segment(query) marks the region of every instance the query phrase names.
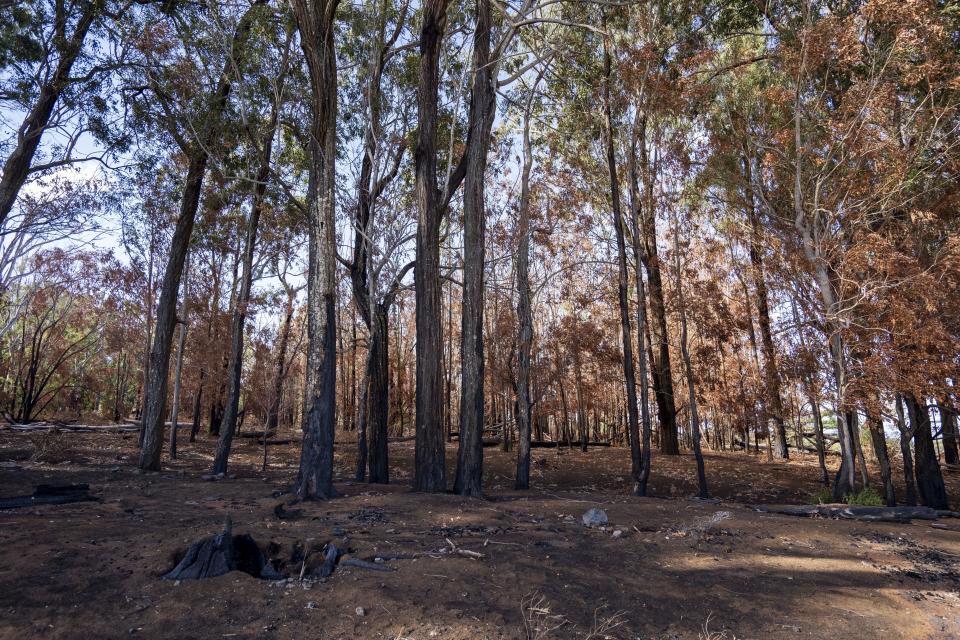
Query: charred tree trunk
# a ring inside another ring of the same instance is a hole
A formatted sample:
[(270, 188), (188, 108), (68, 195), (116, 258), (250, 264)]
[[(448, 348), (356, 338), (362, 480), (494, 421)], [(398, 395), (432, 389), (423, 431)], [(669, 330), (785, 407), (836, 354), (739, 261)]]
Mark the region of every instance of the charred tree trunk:
[[(232, 85), (231, 72), (233, 68), (232, 61), (226, 60), (216, 88), (209, 100), (200, 139), (189, 152), (189, 165), (184, 185), (179, 214), (174, 230), (167, 264), (165, 269), (157, 311), (156, 330), (150, 355), (149, 383), (145, 391), (143, 423), (144, 436), (139, 459), (139, 467), (144, 470), (159, 470), (162, 446), (170, 355), (176, 319), (176, 301), (187, 251), (198, 207), (210, 149), (220, 132), (220, 123)], [(239, 59), (248, 39), (255, 11), (267, 0), (256, 0), (239, 21), (233, 37), (231, 59)]]
[(666, 314), (656, 232), (656, 219), (653, 194), (653, 175), (655, 168), (651, 166), (646, 149), (646, 133), (647, 119), (644, 115), (639, 122), (639, 146), (646, 193), (646, 206), (641, 208), (641, 228), (644, 250), (644, 263), (647, 274), (651, 321), (648, 325), (650, 336), (650, 369), (658, 408), (660, 452), (669, 455), (679, 455), (679, 445), (669, 349), (667, 338)]
[(389, 484), (388, 431), (389, 403), (389, 332), (388, 317), (392, 299), (392, 295), (388, 301), (379, 303), (375, 306), (372, 320), (370, 340), (370, 356), (369, 393), (367, 409), (367, 416), (369, 439), (369, 481), (372, 483)]
[(674, 251), (676, 263), (676, 286), (681, 327), (680, 338), (681, 353), (684, 364), (688, 392), (689, 412), (693, 447), (696, 463), (698, 483), (698, 494), (700, 498), (708, 498), (709, 495), (701, 447), (701, 438), (700, 425), (692, 366), (688, 346), (688, 335), (685, 302), (683, 295), (682, 278), (682, 264), (680, 259), (679, 224), (675, 224), (674, 229)]
[(523, 158), (518, 228), (519, 242), (517, 257), (517, 289), (518, 293), (517, 314), (519, 328), (516, 387), (516, 409), (518, 433), (519, 438), (515, 482), (515, 488), (521, 490), (529, 489), (530, 470), (531, 419), (530, 374), (533, 327), (529, 273), (530, 243), (530, 177), (533, 161), (530, 137), (530, 123), (532, 103), (538, 83), (542, 77), (542, 72), (532, 87), (527, 101), (522, 134)]
[(945, 487), (939, 464), (934, 447), (929, 416), (926, 406), (919, 401), (911, 392), (903, 395), (910, 421), (914, 441), (916, 482), (921, 504), (937, 509), (949, 509), (949, 505)]
[(903, 472), (906, 489), (906, 503), (909, 507), (917, 505), (917, 491), (914, 471), (913, 458), (911, 450), (910, 443), (912, 436), (912, 429), (907, 425), (904, 414), (903, 403), (903, 399), (900, 394), (896, 394), (895, 399), (895, 405), (897, 416), (897, 424), (900, 435), (899, 440), (903, 464)]
[[(640, 211), (642, 206), (636, 162), (637, 152), (637, 137), (639, 122), (639, 117), (633, 127), (629, 157), (630, 190), (631, 202), (632, 246), (634, 254), (634, 271), (637, 293), (637, 347), (639, 367), (640, 411), (642, 430), (642, 441), (639, 447), (639, 470), (635, 478), (634, 495), (646, 496), (650, 473), (652, 424), (649, 410), (648, 369), (648, 358), (646, 346), (646, 336), (649, 330), (646, 311), (647, 299), (645, 283), (643, 279), (642, 266), (644, 253), (642, 245), (640, 227)], [(635, 466), (637, 453), (633, 444), (635, 437), (631, 433), (631, 466)]]
[(333, 484), (333, 453), (336, 418), (336, 312), (335, 179), (337, 75), (335, 53), (335, 14), (338, 0), (293, 0), (292, 5), (300, 35), (301, 46), (306, 60), (311, 90), (310, 167), (307, 200), (307, 215), (309, 235), (309, 262), (307, 303), (308, 319), (308, 347), (303, 412), (303, 440), (296, 494), (302, 499), (328, 499), (335, 495)]
[(884, 487), (884, 498), (887, 506), (896, 506), (895, 492), (892, 477), (892, 472), (888, 453), (882, 418), (877, 414), (871, 413), (867, 415), (867, 421), (871, 436), (871, 440), (873, 447), (880, 469), (881, 477)]
[(767, 423), (774, 422), (772, 450), (776, 458), (785, 459), (789, 457), (779, 376), (776, 360), (776, 354), (772, 336), (768, 293), (761, 244), (761, 226), (755, 205), (752, 186), (753, 182), (751, 163), (749, 158), (743, 157), (744, 177), (747, 183), (746, 192), (748, 201), (747, 210), (750, 227), (749, 253), (751, 265), (751, 273), (757, 298), (757, 317), (760, 330), (764, 360), (763, 365), (763, 373), (766, 395), (764, 404)]
[(942, 440), (945, 463), (953, 465), (960, 463), (960, 448), (958, 448), (960, 436), (958, 436), (957, 413), (951, 406), (949, 398), (946, 398), (938, 402), (938, 406), (941, 418), (942, 430)]
[(498, 60), (490, 60), (491, 16), (491, 0), (476, 0), (476, 17), (473, 58), (473, 84), (468, 120), (468, 139), (463, 196), (464, 240), (463, 259), (464, 283), (462, 303), (460, 435), (454, 492), (461, 495), (478, 496), (482, 494), (484, 404), (484, 375), (485, 363), (483, 337), (485, 249), (485, 174), (492, 126), (495, 114), (495, 98), (494, 73)]
[(438, 187), (436, 142), (439, 82), (439, 61), (445, 28), (448, 0), (427, 0), (422, 7), (423, 20), (419, 45), (421, 54), (418, 93), (418, 133), (415, 157), (416, 191), (419, 213), (416, 242), (415, 292), (416, 304), (416, 438), (413, 488), (416, 492), (442, 492), (446, 491), (445, 456), (441, 403), (443, 398), (439, 236), (443, 205)]
[(265, 430), (269, 433), (277, 430), (279, 422), (279, 415), (282, 399), (284, 383), (287, 371), (287, 354), (294, 310), (294, 306), (296, 295), (296, 290), (285, 285), (287, 296), (284, 317), (280, 330), (278, 352), (274, 367), (273, 387), (271, 395), (271, 400), (268, 412)]
[(189, 253), (186, 259), (184, 284), (183, 289), (183, 298), (179, 330), (177, 354), (174, 376), (174, 385), (170, 419), (171, 426), (169, 446), (171, 459), (177, 459), (177, 440), (182, 374), (186, 335), (188, 327), (187, 320), (189, 305)]
[(625, 221), (622, 211), (619, 179), (617, 170), (611, 101), (611, 56), (608, 42), (604, 38), (604, 79), (603, 90), (606, 158), (613, 218), (617, 248), (618, 272), (618, 295), (622, 348), (622, 364), (624, 375), (629, 437), (631, 449), (631, 472), (634, 482), (635, 492), (640, 481), (641, 461), (639, 421), (637, 410), (636, 381), (635, 375), (628, 290), (629, 279), (627, 265), (625, 234)]
[[(226, 473), (233, 437), (237, 427), (241, 388), (241, 380), (245, 332), (245, 322), (250, 301), (253, 278), (253, 268), (260, 218), (266, 206), (265, 197), (271, 169), (272, 148), (278, 121), (280, 105), (274, 100), (268, 125), (260, 144), (259, 165), (254, 180), (254, 191), (246, 228), (242, 264), (243, 273), (233, 313), (231, 327), (231, 341), (226, 386), (226, 400), (212, 472), (216, 474)], [(282, 92), (284, 70), (281, 70), (280, 87), (275, 95), (279, 96)]]

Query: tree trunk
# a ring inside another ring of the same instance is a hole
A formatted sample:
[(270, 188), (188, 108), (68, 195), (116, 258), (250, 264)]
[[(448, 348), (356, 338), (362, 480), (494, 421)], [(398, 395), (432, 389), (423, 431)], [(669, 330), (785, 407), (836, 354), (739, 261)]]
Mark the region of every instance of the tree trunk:
[(701, 447), (701, 438), (700, 425), (692, 366), (688, 346), (688, 333), (685, 302), (682, 284), (682, 268), (679, 238), (679, 223), (675, 222), (673, 231), (674, 241), (674, 252), (676, 264), (676, 289), (678, 306), (680, 318), (680, 340), (681, 354), (684, 364), (688, 394), (689, 412), (693, 447), (696, 463), (698, 483), (698, 494), (700, 498), (708, 499), (709, 495)]
[(919, 497), (922, 505), (938, 509), (950, 509), (943, 479), (934, 448), (929, 415), (925, 405), (920, 402), (912, 393), (907, 393), (902, 396), (906, 404), (913, 435), (915, 455), (915, 475)]
[(138, 466), (144, 470), (159, 470), (162, 446), (171, 344), (176, 321), (176, 301), (185, 259), (197, 212), (208, 158), (208, 150), (214, 146), (215, 139), (220, 133), (220, 122), (231, 88), (232, 61), (239, 59), (248, 39), (255, 10), (267, 0), (256, 0), (240, 19), (234, 34), (230, 58), (225, 63), (215, 91), (210, 97), (200, 139), (190, 152), (188, 170), (184, 185), (180, 209), (162, 282), (156, 320), (156, 330), (151, 351), (149, 379), (145, 393), (143, 423), (144, 436)]
[(369, 392), (367, 415), (369, 439), (369, 481), (372, 483), (389, 484), (388, 435), (389, 385), (389, 333), (388, 318), (390, 301), (375, 305), (371, 324)]
[(945, 463), (953, 465), (960, 464), (960, 447), (958, 447), (960, 435), (958, 435), (957, 414), (951, 407), (949, 397), (938, 402), (938, 407), (941, 418), (942, 430), (942, 440)]
[[(280, 105), (274, 100), (268, 125), (261, 143), (259, 166), (254, 179), (254, 191), (246, 228), (242, 265), (243, 273), (232, 317), (230, 350), (226, 386), (226, 401), (212, 470), (212, 474), (221, 474), (226, 472), (233, 438), (237, 425), (241, 388), (241, 380), (245, 332), (245, 322), (250, 301), (253, 277), (253, 264), (260, 218), (266, 206), (265, 197), (269, 177), (273, 143), (278, 121)], [(277, 96), (282, 92), (283, 80), (281, 76)]]
[(310, 131), (310, 167), (307, 200), (307, 215), (309, 235), (309, 260), (307, 305), (308, 317), (308, 343), (303, 412), (303, 440), (296, 494), (302, 499), (328, 499), (335, 495), (333, 484), (333, 453), (336, 416), (336, 298), (335, 190), (336, 116), (337, 75), (335, 53), (335, 13), (338, 0), (293, 0), (292, 4), (310, 79), (312, 120)]
[(171, 429), (169, 446), (171, 459), (177, 459), (177, 439), (182, 373), (186, 335), (188, 326), (187, 319), (189, 308), (189, 253), (186, 259), (184, 284), (183, 289), (183, 298), (179, 330), (177, 354), (174, 377), (174, 385), (172, 403), (170, 414)]
[(266, 432), (273, 432), (277, 430), (279, 422), (279, 414), (282, 398), (283, 386), (287, 371), (287, 354), (295, 302), (296, 290), (291, 287), (287, 287), (287, 298), (283, 322), (280, 330), (278, 352), (274, 367), (273, 386), (266, 424)]
[(439, 61), (446, 24), (447, 0), (426, 0), (422, 7), (422, 27), (419, 45), (421, 53), (418, 94), (418, 133), (415, 157), (416, 191), (419, 215), (416, 238), (415, 296), (416, 302), (416, 430), (414, 490), (424, 492), (444, 492), (446, 488), (445, 457), (442, 416), (442, 354), (439, 243), (442, 204), (437, 182), (437, 157), (436, 148), (439, 72)]
[(485, 195), (485, 175), (491, 130), (495, 114), (494, 71), (498, 62), (490, 59), (491, 17), (490, 0), (476, 0), (476, 17), (473, 58), (473, 85), (467, 125), (469, 129), (463, 201), (463, 274), (464, 282), (462, 302), (460, 435), (454, 491), (459, 495), (478, 496), (482, 493), (484, 406), (484, 355), (483, 332), (486, 208)]
[(785, 429), (784, 413), (780, 385), (780, 379), (777, 367), (775, 348), (773, 343), (769, 307), (769, 299), (764, 268), (761, 243), (761, 226), (754, 202), (752, 170), (750, 159), (743, 157), (744, 177), (747, 183), (745, 190), (748, 201), (747, 211), (750, 225), (749, 253), (751, 264), (751, 273), (757, 298), (757, 318), (760, 329), (762, 349), (764, 358), (763, 369), (766, 396), (764, 404), (766, 411), (765, 418), (768, 424), (772, 421), (774, 425), (772, 449), (775, 457), (781, 459), (787, 459), (789, 455)]
[(883, 483), (885, 504), (892, 507), (896, 505), (895, 491), (892, 479), (892, 472), (887, 447), (882, 418), (877, 413), (868, 413), (867, 422), (870, 432), (872, 445), (880, 467), (881, 479)]
[(618, 270), (618, 295), (622, 348), (622, 363), (625, 387), (629, 438), (631, 445), (631, 474), (634, 481), (634, 492), (639, 484), (642, 464), (640, 446), (639, 420), (637, 410), (636, 383), (632, 342), (632, 334), (628, 293), (628, 278), (625, 235), (625, 220), (622, 212), (620, 188), (617, 170), (611, 101), (611, 57), (606, 37), (604, 43), (604, 81), (603, 88), (606, 158), (613, 218), (617, 248)]
[(900, 393), (895, 395), (895, 405), (897, 416), (897, 424), (900, 435), (899, 439), (903, 465), (903, 472), (906, 489), (906, 504), (910, 506), (917, 506), (917, 492), (910, 441), (912, 437), (912, 429), (907, 425), (904, 414), (903, 405), (903, 399)]
[(85, 39), (97, 15), (103, 9), (103, 0), (84, 2), (73, 33), (68, 39), (62, 32), (54, 40), (58, 48), (59, 59), (53, 72), (40, 88), (36, 101), (17, 130), (17, 144), (5, 161), (0, 179), (0, 227), (4, 224), (15, 204), (19, 193), (30, 173), (31, 165), (60, 97), (71, 82), (71, 71), (82, 50)]
[[(646, 336), (649, 330), (646, 311), (647, 299), (645, 284), (643, 278), (642, 267), (644, 252), (642, 245), (640, 226), (640, 211), (642, 206), (636, 162), (639, 119), (635, 121), (631, 137), (631, 144), (628, 158), (629, 162), (631, 212), (632, 246), (634, 254), (634, 271), (637, 294), (637, 349), (639, 366), (640, 414), (642, 429), (642, 441), (640, 445), (640, 458), (639, 471), (635, 478), (634, 495), (646, 496), (651, 464), (651, 447), (652, 425), (649, 409), (648, 370), (648, 358), (646, 346)], [(633, 465), (636, 458), (634, 447), (634, 434), (631, 434), (631, 460)]]
[(516, 272), (518, 297), (517, 308), (518, 330), (518, 352), (516, 386), (516, 413), (519, 438), (515, 482), (515, 489), (529, 490), (530, 470), (531, 419), (530, 375), (533, 328), (529, 274), (530, 242), (530, 177), (533, 161), (530, 137), (530, 124), (532, 101), (539, 81), (542, 77), (542, 72), (531, 89), (524, 114), (522, 138), (523, 154), (518, 229), (519, 241)]
[(646, 129), (647, 119), (644, 115), (639, 122), (639, 148), (646, 192), (646, 207), (641, 207), (641, 230), (644, 248), (644, 263), (648, 278), (649, 308), (652, 321), (648, 325), (650, 336), (650, 369), (658, 408), (660, 452), (669, 455), (679, 455), (679, 446), (669, 349), (667, 338), (666, 311), (664, 300), (656, 230), (656, 219), (653, 194), (653, 169), (647, 156), (646, 143)]

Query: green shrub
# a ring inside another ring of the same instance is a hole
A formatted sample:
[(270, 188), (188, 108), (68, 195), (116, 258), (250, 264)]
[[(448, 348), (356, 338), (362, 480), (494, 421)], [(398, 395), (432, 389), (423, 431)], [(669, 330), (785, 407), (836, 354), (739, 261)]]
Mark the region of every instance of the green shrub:
[[(872, 488), (867, 487), (856, 493), (849, 493), (845, 495), (843, 501), (845, 504), (862, 506), (883, 506), (884, 502), (882, 497)], [(826, 487), (822, 487), (811, 496), (814, 503), (819, 504), (828, 504), (833, 503), (832, 492), (830, 488)]]
[(827, 487), (821, 487), (818, 491), (812, 494), (812, 501), (817, 504), (828, 504), (833, 502), (832, 495), (832, 491)]
[(869, 487), (867, 487), (857, 493), (847, 494), (844, 499), (847, 504), (863, 506), (883, 506), (884, 502), (882, 497), (876, 491)]

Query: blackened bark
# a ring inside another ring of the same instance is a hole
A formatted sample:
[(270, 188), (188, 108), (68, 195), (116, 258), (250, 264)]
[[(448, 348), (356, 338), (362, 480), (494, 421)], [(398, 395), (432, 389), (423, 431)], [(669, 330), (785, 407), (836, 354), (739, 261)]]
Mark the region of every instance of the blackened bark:
[(618, 270), (618, 295), (622, 348), (622, 365), (624, 374), (629, 436), (631, 451), (631, 474), (634, 481), (634, 492), (639, 484), (641, 472), (641, 461), (639, 419), (637, 409), (636, 380), (635, 376), (630, 311), (627, 291), (629, 279), (627, 265), (625, 234), (625, 222), (622, 210), (620, 188), (616, 160), (610, 86), (612, 61), (606, 38), (604, 44), (604, 83), (603, 88), (606, 158), (610, 190), (611, 203), (617, 248)]
[(517, 364), (517, 375), (515, 383), (518, 436), (518, 449), (515, 482), (515, 488), (521, 490), (529, 489), (530, 470), (531, 420), (530, 375), (533, 328), (529, 274), (530, 242), (530, 177), (533, 161), (530, 137), (530, 113), (534, 93), (541, 77), (542, 72), (530, 92), (524, 116), (522, 137), (523, 153), (518, 229), (519, 241), (517, 256), (517, 289), (518, 293), (517, 314), (519, 328)]
[[(649, 409), (649, 392), (647, 384), (648, 372), (648, 356), (645, 344), (648, 330), (646, 307), (647, 303), (646, 288), (643, 278), (642, 267), (644, 253), (642, 245), (640, 229), (640, 210), (642, 206), (636, 162), (639, 125), (639, 111), (631, 135), (631, 143), (629, 156), (632, 244), (634, 255), (634, 273), (637, 292), (637, 347), (639, 367), (640, 411), (642, 441), (639, 447), (633, 447), (635, 439), (631, 433), (631, 460), (633, 468), (638, 468), (633, 491), (636, 496), (646, 496), (651, 464), (651, 445), (652, 427)], [(639, 465), (636, 463), (639, 452)]]
[(750, 227), (749, 253), (757, 303), (757, 317), (761, 335), (761, 341), (764, 359), (763, 366), (763, 373), (766, 395), (764, 406), (766, 411), (765, 419), (774, 423), (772, 450), (775, 457), (781, 459), (788, 459), (789, 453), (785, 430), (784, 413), (780, 385), (780, 378), (777, 367), (775, 347), (773, 343), (769, 307), (769, 300), (761, 244), (761, 228), (754, 201), (752, 186), (752, 172), (749, 158), (743, 158), (744, 175), (748, 185), (746, 191), (748, 201), (747, 210)]
[(696, 464), (698, 483), (698, 497), (707, 499), (709, 495), (701, 446), (701, 434), (698, 410), (692, 366), (688, 346), (688, 335), (685, 302), (683, 295), (682, 278), (682, 266), (680, 258), (679, 227), (677, 223), (674, 227), (674, 251), (676, 262), (676, 287), (680, 320), (680, 338), (681, 354), (685, 370), (688, 395), (690, 421), (692, 434), (692, 441)]
[(369, 442), (369, 482), (374, 483), (389, 484), (388, 436), (389, 394), (389, 333), (388, 316), (392, 295), (390, 300), (375, 304), (371, 327), (369, 391), (367, 410)]
[(454, 491), (461, 495), (478, 496), (482, 494), (484, 404), (484, 369), (485, 365), (483, 335), (485, 248), (485, 175), (491, 130), (495, 113), (495, 91), (493, 74), (497, 61), (490, 61), (491, 13), (490, 0), (476, 0), (476, 17), (473, 58), (473, 84), (468, 119), (468, 141), (463, 201), (464, 239), (462, 316), (461, 333), (461, 380), (460, 433)]
[(941, 471), (934, 447), (929, 414), (925, 405), (920, 402), (912, 393), (907, 393), (902, 396), (905, 401), (913, 435), (915, 456), (915, 474), (917, 487), (920, 500), (922, 505), (938, 509), (949, 509), (949, 504)]
[(437, 156), (436, 149), (439, 71), (439, 61), (446, 22), (447, 0), (425, 0), (422, 9), (423, 18), (420, 40), (421, 55), (418, 92), (418, 133), (415, 157), (416, 191), (419, 212), (416, 242), (415, 292), (416, 308), (416, 430), (414, 490), (424, 492), (442, 492), (446, 490), (445, 455), (442, 416), (442, 355), (439, 242), (442, 203), (437, 181)]
[(284, 316), (280, 331), (277, 357), (274, 366), (273, 386), (270, 405), (268, 411), (266, 426), (266, 432), (276, 432), (279, 422), (279, 414), (282, 398), (283, 386), (287, 371), (287, 354), (296, 294), (296, 290), (291, 287), (286, 287), (287, 298)]
[(210, 149), (220, 131), (220, 123), (232, 85), (231, 73), (233, 68), (231, 60), (238, 59), (247, 42), (256, 9), (267, 0), (256, 0), (239, 21), (233, 37), (231, 56), (224, 64), (217, 86), (209, 100), (200, 139), (190, 152), (189, 166), (184, 185), (179, 215), (174, 229), (168, 261), (165, 269), (157, 311), (156, 330), (150, 356), (149, 384), (145, 390), (143, 424), (144, 434), (138, 466), (144, 470), (159, 470), (162, 446), (171, 344), (176, 322), (176, 301), (185, 259), (197, 212)]
[(177, 356), (174, 375), (174, 385), (170, 419), (171, 427), (169, 445), (171, 459), (177, 459), (177, 441), (180, 404), (180, 399), (185, 343), (188, 326), (187, 319), (189, 307), (189, 253), (185, 270), (187, 275), (184, 279), (183, 296), (178, 341)]
[[(246, 318), (250, 301), (253, 277), (253, 265), (260, 219), (266, 205), (265, 198), (270, 169), (274, 137), (277, 126), (280, 106), (277, 99), (273, 103), (267, 128), (261, 141), (259, 164), (254, 180), (254, 191), (247, 223), (242, 263), (243, 273), (231, 323), (231, 343), (227, 373), (225, 406), (212, 472), (216, 474), (226, 473), (233, 437), (237, 426), (241, 388), (241, 380)], [(283, 82), (281, 77), (280, 88), (276, 95), (281, 95)]]
[(900, 435), (899, 440), (903, 464), (903, 472), (906, 489), (906, 504), (914, 507), (917, 503), (917, 493), (912, 454), (910, 444), (912, 437), (912, 429), (907, 425), (904, 414), (903, 403), (903, 399), (900, 394), (896, 394), (895, 399), (895, 405), (897, 416), (897, 424)]
[(309, 234), (309, 263), (307, 305), (308, 315), (308, 346), (303, 415), (303, 440), (296, 494), (302, 499), (329, 499), (335, 495), (333, 484), (333, 451), (336, 420), (336, 289), (335, 206), (334, 197), (336, 134), (335, 129), (337, 75), (335, 53), (335, 14), (338, 0), (293, 0), (292, 4), (307, 65), (311, 89), (310, 166), (307, 201), (307, 214)]
[(953, 465), (960, 463), (960, 448), (958, 448), (958, 436), (957, 413), (951, 406), (949, 398), (937, 402), (941, 418), (942, 430), (942, 440), (945, 463)]
[(895, 491), (892, 478), (892, 473), (883, 425), (883, 421), (878, 414), (868, 412), (867, 421), (871, 436), (871, 440), (878, 463), (880, 467), (881, 477), (884, 487), (884, 498), (886, 506), (895, 506), (896, 502)]
[(653, 191), (653, 179), (646, 149), (646, 117), (642, 117), (639, 128), (639, 147), (645, 179), (646, 195), (646, 207), (641, 208), (641, 228), (644, 250), (644, 263), (647, 274), (651, 321), (648, 325), (650, 336), (650, 369), (658, 410), (660, 445), (661, 454), (679, 455), (679, 443), (669, 349), (667, 338), (666, 313), (657, 241)]
[(189, 438), (189, 442), (194, 443), (200, 427), (201, 412), (203, 392), (204, 388), (204, 377), (205, 371), (201, 368), (199, 375), (199, 380), (196, 392), (194, 398), (194, 402), (192, 416), (192, 423)]

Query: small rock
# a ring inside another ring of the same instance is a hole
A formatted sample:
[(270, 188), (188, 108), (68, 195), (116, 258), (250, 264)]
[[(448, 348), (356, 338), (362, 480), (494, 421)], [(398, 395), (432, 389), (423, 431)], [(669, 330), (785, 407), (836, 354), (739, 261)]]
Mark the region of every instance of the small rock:
[(624, 532), (618, 529), (613, 531), (612, 536), (615, 540), (622, 537)]
[(362, 607), (356, 607), (355, 611), (357, 616), (362, 617), (366, 616), (366, 610)]
[(591, 508), (583, 514), (582, 519), (583, 524), (588, 527), (601, 527), (608, 523), (607, 513), (603, 510), (598, 508)]
[(313, 601), (308, 601), (306, 605), (307, 610), (308, 609), (317, 609), (317, 603)]

